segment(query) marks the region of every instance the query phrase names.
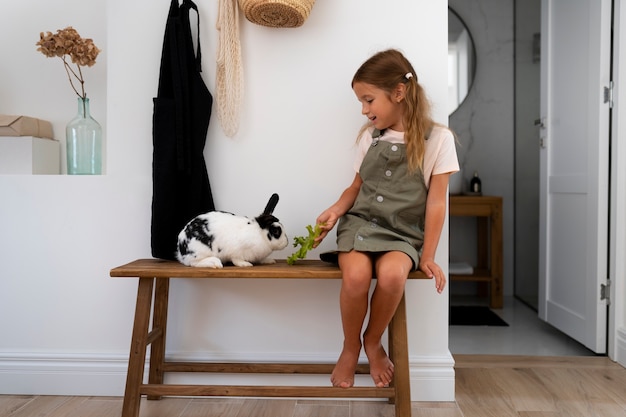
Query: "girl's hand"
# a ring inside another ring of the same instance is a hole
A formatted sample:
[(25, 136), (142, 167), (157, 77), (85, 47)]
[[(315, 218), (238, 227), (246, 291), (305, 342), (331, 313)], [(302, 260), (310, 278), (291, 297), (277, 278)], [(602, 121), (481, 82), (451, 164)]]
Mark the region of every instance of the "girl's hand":
[(341, 216), (343, 215), (351, 208), (355, 201), (361, 186), (362, 182), (360, 175), (356, 173), (352, 184), (344, 190), (338, 201), (320, 214), (316, 221), (316, 225), (319, 225), (322, 231), (318, 238), (316, 238), (313, 248), (317, 247), (333, 228)]
[(319, 237), (315, 239), (314, 248), (318, 246), (326, 236), (333, 228), (341, 216), (342, 216), (351, 208), (355, 201), (361, 186), (362, 182), (360, 175), (356, 173), (353, 181), (349, 187), (344, 190), (338, 201), (320, 214), (316, 221), (316, 225), (320, 225), (321, 231)]
[(326, 209), (317, 219), (315, 224), (320, 226), (321, 231), (320, 235), (314, 240), (313, 248), (316, 248), (333, 228), (338, 220), (339, 217), (335, 212), (330, 209)]
[(446, 283), (446, 279), (444, 274), (441, 268), (435, 263), (433, 259), (425, 259), (420, 259), (419, 269), (426, 274), (426, 276), (430, 278), (434, 278), (437, 292), (441, 294), (445, 287)]

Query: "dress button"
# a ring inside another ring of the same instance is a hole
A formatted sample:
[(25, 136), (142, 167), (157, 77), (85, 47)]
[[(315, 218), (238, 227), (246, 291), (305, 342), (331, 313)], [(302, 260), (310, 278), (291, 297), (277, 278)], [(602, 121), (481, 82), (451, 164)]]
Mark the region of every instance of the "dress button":
[(391, 150), (395, 152), (396, 151), (398, 150), (398, 146), (397, 145), (393, 145), (391, 148)]
[(392, 171), (391, 170), (387, 170), (385, 173), (386, 176), (389, 177), (392, 175)]
[(372, 218), (371, 221), (373, 223), (378, 223), (378, 219), (376, 218)]
[(379, 196), (381, 195), (377, 196), (376, 200), (379, 202), (383, 202), (384, 200), (383, 196)]
[(363, 241), (364, 239), (361, 235), (357, 235), (357, 238), (359, 241)]

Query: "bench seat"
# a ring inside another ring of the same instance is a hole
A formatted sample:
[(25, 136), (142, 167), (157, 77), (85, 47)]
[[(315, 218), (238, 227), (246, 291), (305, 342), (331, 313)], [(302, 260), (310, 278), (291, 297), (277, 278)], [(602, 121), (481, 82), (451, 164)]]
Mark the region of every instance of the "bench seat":
[[(395, 413), (397, 417), (411, 416), (409, 370), (405, 299), (404, 294), (389, 326), (388, 333), (389, 355), (395, 366), (394, 379), (390, 387), (364, 387), (338, 388), (330, 386), (269, 386), (164, 384), (164, 374), (170, 372), (314, 374), (330, 374), (335, 364), (309, 363), (256, 363), (174, 362), (165, 360), (168, 303), (170, 279), (180, 278), (191, 279), (229, 278), (236, 279), (341, 279), (341, 272), (336, 265), (318, 260), (301, 260), (290, 266), (282, 259), (273, 264), (246, 267), (226, 266), (220, 269), (188, 267), (174, 261), (155, 259), (140, 259), (110, 270), (110, 276), (116, 278), (138, 278), (138, 289), (122, 413), (122, 417), (139, 417), (140, 397), (144, 395), (149, 399), (157, 400), (164, 396), (216, 396), (334, 398), (386, 398), (395, 405)], [(148, 383), (144, 384), (144, 370), (148, 346), (150, 346), (150, 362), (148, 370)], [(356, 373), (369, 374), (369, 365), (360, 363)], [(409, 275), (409, 279), (427, 279), (423, 273), (415, 271)]]

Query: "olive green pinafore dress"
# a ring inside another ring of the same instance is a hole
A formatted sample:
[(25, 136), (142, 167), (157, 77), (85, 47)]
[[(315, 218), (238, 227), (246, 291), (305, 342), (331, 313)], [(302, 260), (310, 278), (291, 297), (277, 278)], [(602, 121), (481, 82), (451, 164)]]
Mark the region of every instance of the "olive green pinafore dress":
[(376, 252), (399, 251), (406, 253), (413, 260), (414, 268), (418, 268), (424, 235), (425, 213), (427, 190), (421, 169), (409, 174), (405, 144), (391, 143), (375, 137), (362, 162), (360, 173), (363, 183), (354, 205), (339, 221), (337, 232), (337, 247), (339, 252), (347, 252), (353, 250), (364, 252)]

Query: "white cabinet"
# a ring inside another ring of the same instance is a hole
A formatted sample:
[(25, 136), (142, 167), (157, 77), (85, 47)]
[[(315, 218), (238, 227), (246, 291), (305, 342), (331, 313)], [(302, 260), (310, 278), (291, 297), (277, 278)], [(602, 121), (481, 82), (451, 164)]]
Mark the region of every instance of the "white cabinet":
[(0, 136), (0, 174), (60, 174), (61, 156), (61, 151), (60, 142), (56, 140), (27, 136), (14, 137), (4, 136)]

